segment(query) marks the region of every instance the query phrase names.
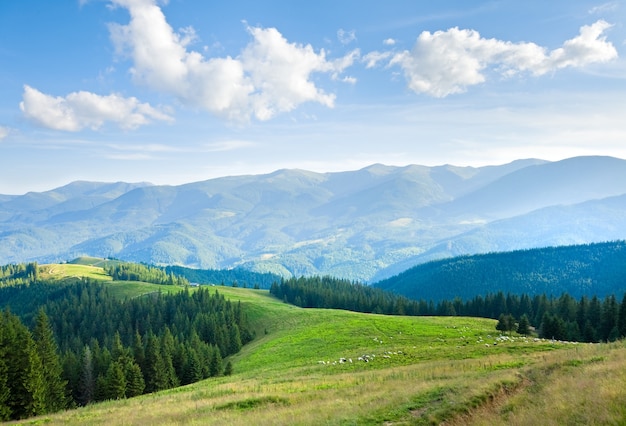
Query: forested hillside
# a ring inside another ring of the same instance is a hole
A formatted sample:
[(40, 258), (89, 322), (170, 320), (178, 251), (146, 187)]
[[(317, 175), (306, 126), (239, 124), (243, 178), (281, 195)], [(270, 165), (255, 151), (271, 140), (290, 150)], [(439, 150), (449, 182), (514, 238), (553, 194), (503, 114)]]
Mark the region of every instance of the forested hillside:
[(416, 266), (391, 278), (375, 283), (374, 287), (394, 292), (416, 300), (451, 300), (457, 297), (466, 300), (476, 296), (501, 291), (505, 293), (537, 295), (544, 294), (557, 296), (565, 292), (575, 298), (595, 295), (602, 297), (612, 294), (621, 296), (626, 289), (626, 241), (621, 241), (603, 243), (545, 248), (459, 257), (431, 262)]
[[(13, 265), (2, 269), (5, 277), (11, 277), (0, 290), (0, 307), (4, 308), (0, 323), (0, 420), (19, 419), (103, 400), (125, 398), (191, 383), (208, 377), (231, 373), (231, 364), (223, 365), (223, 358), (239, 351), (243, 345), (253, 339), (254, 333), (248, 323), (246, 314), (239, 303), (231, 303), (217, 292), (204, 288), (190, 290), (187, 285), (172, 294), (160, 291), (129, 299), (122, 299), (109, 291), (109, 285), (86, 278), (49, 282), (37, 280), (37, 273), (27, 272), (37, 265)], [(184, 278), (166, 274), (162, 270), (139, 265), (122, 264), (109, 269), (120, 278), (138, 280), (145, 276), (166, 284), (186, 282)]]
[(626, 337), (626, 294), (620, 303), (613, 294), (601, 300), (596, 296), (583, 296), (578, 300), (565, 293), (558, 297), (542, 295), (514, 294), (499, 292), (476, 296), (464, 301), (457, 297), (453, 299), (440, 301), (412, 300), (383, 290), (329, 277), (289, 279), (272, 285), (270, 293), (286, 302), (305, 308), (319, 308), (342, 309), (351, 311), (392, 315), (423, 316), (461, 316), (500, 319), (496, 328), (502, 332), (516, 331), (521, 334), (531, 334), (531, 327), (535, 329), (539, 337), (580, 342), (602, 342), (613, 341)]
[(272, 283), (280, 280), (280, 276), (269, 273), (259, 273), (250, 271), (242, 268), (228, 269), (195, 269), (179, 266), (167, 266), (163, 268), (166, 273), (185, 278), (190, 282), (202, 284), (209, 284), (235, 286), (250, 288), (269, 289)]

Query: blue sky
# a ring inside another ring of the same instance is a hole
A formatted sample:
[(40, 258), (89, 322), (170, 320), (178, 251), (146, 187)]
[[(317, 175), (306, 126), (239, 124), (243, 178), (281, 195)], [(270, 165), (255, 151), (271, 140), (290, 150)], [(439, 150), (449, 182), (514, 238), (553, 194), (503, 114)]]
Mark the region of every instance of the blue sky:
[(213, 2), (197, 0), (24, 0), (0, 2), (0, 195), (52, 189), (75, 180), (147, 182), (174, 185), (228, 175), (267, 173), (282, 168), (298, 168), (322, 172), (357, 169), (373, 163), (476, 166), (502, 164), (521, 158), (555, 160), (580, 155), (609, 155), (626, 159), (626, 1), (384, 1), (245, 1)]

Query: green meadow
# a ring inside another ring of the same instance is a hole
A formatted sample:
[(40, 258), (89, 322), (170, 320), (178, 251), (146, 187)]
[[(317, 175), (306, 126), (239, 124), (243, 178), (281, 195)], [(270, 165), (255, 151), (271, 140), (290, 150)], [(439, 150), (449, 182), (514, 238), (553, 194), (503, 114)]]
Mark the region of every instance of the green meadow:
[[(334, 310), (296, 308), (274, 298), (266, 291), (216, 286), (211, 289), (244, 306), (258, 336), (231, 359), (234, 369), (232, 376), (213, 378), (187, 386), (131, 399), (104, 402), (77, 409), (26, 420), (19, 424), (143, 425), (344, 425), (516, 424), (520, 425), (601, 424), (623, 424), (626, 418), (626, 345), (622, 342), (607, 344), (579, 344), (539, 340), (515, 335), (502, 336), (495, 330), (496, 320), (459, 317), (409, 317), (376, 315)], [(142, 283), (125, 283), (110, 281), (111, 289), (121, 297), (134, 297), (155, 291), (167, 291), (168, 287)], [(98, 275), (97, 269), (85, 269), (92, 277)], [(70, 267), (96, 268), (87, 264)], [(76, 274), (80, 271), (67, 269), (67, 273)]]

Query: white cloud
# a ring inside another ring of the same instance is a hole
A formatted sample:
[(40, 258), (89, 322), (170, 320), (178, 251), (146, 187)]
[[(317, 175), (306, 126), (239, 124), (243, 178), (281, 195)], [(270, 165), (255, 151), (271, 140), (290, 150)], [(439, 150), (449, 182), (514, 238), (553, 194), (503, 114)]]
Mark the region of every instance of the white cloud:
[(356, 40), (356, 35), (354, 30), (348, 31), (341, 29), (340, 28), (337, 32), (337, 37), (339, 41), (343, 44), (348, 44)]
[(54, 97), (43, 93), (25, 84), (22, 102), (20, 104), (20, 108), (26, 117), (43, 126), (51, 129), (69, 131), (78, 131), (85, 128), (98, 129), (108, 122), (114, 123), (124, 129), (133, 129), (146, 124), (154, 120), (171, 121), (172, 119), (168, 114), (153, 107), (146, 103), (140, 103), (135, 97), (125, 98), (116, 94), (102, 96), (83, 91), (71, 93), (65, 97)]
[(239, 57), (207, 58), (200, 53), (188, 49), (188, 44), (196, 36), (190, 27), (177, 34), (168, 23), (162, 11), (153, 0), (111, 0), (114, 4), (128, 9), (131, 17), (128, 25), (110, 24), (110, 34), (118, 53), (128, 55), (133, 61), (132, 75), (136, 82), (143, 84), (157, 91), (173, 95), (183, 104), (204, 109), (214, 114), (233, 121), (245, 122), (254, 117), (259, 120), (268, 120), (278, 113), (290, 111), (305, 102), (316, 102), (331, 108), (334, 104), (335, 95), (324, 92), (310, 78), (312, 73), (328, 73), (334, 78), (353, 62), (353, 53), (334, 61), (328, 61), (324, 50), (317, 52), (309, 45), (290, 43), (274, 28), (247, 27), (253, 39), (245, 48)]
[(0, 126), (0, 141), (1, 141), (8, 136), (9, 132), (9, 129), (6, 127)]
[[(477, 31), (454, 28), (433, 33), (425, 31), (420, 34), (412, 51), (403, 51), (393, 55), (388, 65), (397, 65), (402, 68), (408, 81), (409, 88), (417, 93), (424, 93), (437, 97), (444, 97), (451, 94), (464, 92), (468, 86), (482, 83), (486, 80), (485, 69), (492, 69), (506, 77), (522, 72), (529, 72), (534, 75), (540, 75), (567, 67), (582, 67), (592, 63), (608, 61), (617, 57), (617, 51), (603, 34), (611, 25), (600, 19), (594, 24), (581, 27), (579, 36), (564, 42), (563, 46), (546, 54), (547, 49), (533, 43), (515, 43), (493, 39), (483, 39)], [(374, 66), (385, 57), (377, 51), (364, 56), (368, 67)]]
[(619, 2), (617, 1), (611, 1), (591, 8), (588, 12), (590, 14), (600, 14), (605, 13), (612, 12), (618, 9), (619, 7)]
[(362, 61), (366, 63), (366, 68), (372, 68), (378, 65), (379, 62), (384, 61), (390, 58), (394, 54), (391, 52), (383, 52), (373, 51), (363, 56)]
[(255, 93), (250, 97), (255, 117), (260, 120), (266, 120), (273, 117), (276, 113), (290, 111), (300, 104), (307, 101), (315, 101), (330, 108), (334, 106), (335, 95), (326, 93), (317, 87), (309, 78), (312, 72), (335, 72), (337, 68), (333, 63), (326, 60), (324, 50), (316, 54), (310, 45), (303, 46), (290, 43), (275, 29), (248, 28), (255, 40), (248, 45), (241, 55), (241, 63), (249, 77), (255, 89)]
[(383, 44), (389, 46), (391, 46), (396, 44), (396, 40), (392, 38), (388, 38), (384, 40), (383, 39)]

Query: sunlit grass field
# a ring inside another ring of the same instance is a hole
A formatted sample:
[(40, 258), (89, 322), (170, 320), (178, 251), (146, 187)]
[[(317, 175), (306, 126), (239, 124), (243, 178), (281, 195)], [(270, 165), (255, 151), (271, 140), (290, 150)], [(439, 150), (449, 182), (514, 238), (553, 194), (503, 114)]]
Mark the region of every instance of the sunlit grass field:
[[(468, 424), (496, 425), (622, 424), (626, 423), (626, 346), (623, 342), (596, 345), (545, 341), (513, 335), (500, 337), (493, 320), (456, 317), (401, 317), (354, 313), (345, 311), (297, 308), (271, 297), (267, 291), (216, 286), (211, 289), (244, 304), (258, 337), (230, 359), (234, 366), (233, 376), (215, 378), (172, 390), (121, 401), (112, 401), (20, 422), (24, 424), (154, 425), (375, 425)], [(110, 282), (111, 289), (123, 298), (168, 288), (142, 283)]]

